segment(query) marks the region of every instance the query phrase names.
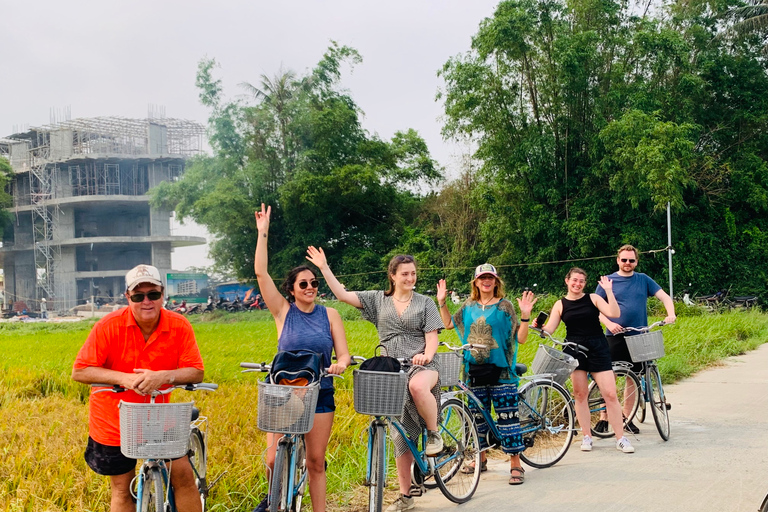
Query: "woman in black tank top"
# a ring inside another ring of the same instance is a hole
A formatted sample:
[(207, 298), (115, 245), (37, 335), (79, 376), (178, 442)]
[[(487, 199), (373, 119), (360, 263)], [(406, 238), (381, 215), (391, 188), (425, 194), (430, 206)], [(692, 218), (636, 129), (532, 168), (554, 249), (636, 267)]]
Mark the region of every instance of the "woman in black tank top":
[(584, 437), (581, 447), (582, 451), (592, 451), (592, 441), (590, 427), (590, 413), (587, 400), (588, 394), (588, 372), (597, 384), (606, 403), (608, 421), (616, 434), (617, 441), (616, 448), (626, 453), (631, 453), (635, 450), (623, 435), (622, 411), (617, 395), (609, 348), (599, 321), (599, 313), (612, 318), (621, 313), (612, 289), (612, 281), (603, 275), (599, 282), (606, 293), (608, 301), (595, 294), (584, 293), (587, 277), (585, 270), (573, 267), (566, 276), (565, 281), (568, 291), (566, 295), (555, 303), (548, 321), (542, 329), (548, 333), (554, 333), (562, 319), (566, 326), (566, 339), (588, 348), (586, 355), (568, 347), (564, 351), (579, 360), (579, 365), (571, 376), (577, 418)]

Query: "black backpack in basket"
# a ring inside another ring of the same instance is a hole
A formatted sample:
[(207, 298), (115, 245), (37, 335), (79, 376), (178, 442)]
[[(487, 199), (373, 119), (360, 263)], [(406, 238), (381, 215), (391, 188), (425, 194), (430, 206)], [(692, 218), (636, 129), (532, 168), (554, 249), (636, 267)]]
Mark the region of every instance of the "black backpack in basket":
[(298, 351), (282, 351), (277, 353), (273, 360), (270, 374), (273, 383), (286, 385), (305, 386), (319, 380), (323, 364), (323, 358), (321, 354), (306, 350), (300, 350)]

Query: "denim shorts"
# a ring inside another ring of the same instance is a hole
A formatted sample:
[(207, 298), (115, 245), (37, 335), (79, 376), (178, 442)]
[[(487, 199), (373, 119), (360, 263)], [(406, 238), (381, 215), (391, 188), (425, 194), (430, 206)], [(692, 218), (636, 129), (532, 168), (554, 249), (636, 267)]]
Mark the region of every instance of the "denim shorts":
[(329, 388), (325, 389), (321, 389), (319, 392), (315, 413), (323, 413), (334, 412), (336, 409), (334, 397), (335, 388)]

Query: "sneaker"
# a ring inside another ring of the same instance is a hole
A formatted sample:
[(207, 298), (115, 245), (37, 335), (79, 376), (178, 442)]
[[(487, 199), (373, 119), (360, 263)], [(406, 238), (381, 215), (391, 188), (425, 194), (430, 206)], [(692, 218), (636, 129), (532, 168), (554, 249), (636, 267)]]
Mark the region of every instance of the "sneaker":
[(634, 421), (628, 421), (624, 426), (624, 431), (627, 432), (634, 434), (639, 434), (640, 432), (639, 428), (632, 422)]
[(624, 453), (634, 453), (635, 449), (634, 448), (626, 437), (621, 437), (616, 443), (616, 448)]
[(592, 439), (590, 436), (584, 436), (581, 446), (581, 451), (591, 451), (593, 446)]
[(428, 431), (427, 438), (427, 442), (425, 452), (427, 456), (433, 456), (441, 452), (443, 448), (443, 441), (438, 431)]
[(268, 508), (268, 498), (266, 495), (261, 502), (254, 508), (252, 512), (266, 512)]
[(400, 512), (409, 510), (415, 508), (415, 500), (411, 497), (407, 497), (402, 495), (386, 509), (386, 512)]
[(594, 431), (594, 432), (603, 433), (607, 433), (608, 431), (608, 424), (607, 420), (600, 420), (595, 424)]

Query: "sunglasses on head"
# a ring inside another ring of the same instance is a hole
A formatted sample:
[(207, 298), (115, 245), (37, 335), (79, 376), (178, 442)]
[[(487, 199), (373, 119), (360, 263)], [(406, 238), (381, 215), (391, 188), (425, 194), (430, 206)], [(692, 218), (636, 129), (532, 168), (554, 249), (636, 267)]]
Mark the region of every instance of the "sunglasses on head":
[(130, 296), (130, 300), (135, 303), (139, 303), (143, 301), (146, 295), (151, 301), (159, 300), (163, 295), (161, 291), (153, 291), (146, 293), (137, 293)]
[(302, 281), (298, 283), (300, 289), (304, 290), (305, 289), (309, 286), (316, 289), (319, 285), (319, 282), (316, 278), (308, 282), (306, 281)]
[(623, 263), (627, 263), (627, 262), (631, 263), (635, 263), (636, 261), (636, 259), (630, 259), (622, 258), (619, 260)]

